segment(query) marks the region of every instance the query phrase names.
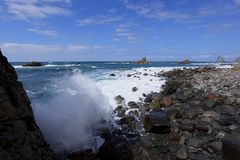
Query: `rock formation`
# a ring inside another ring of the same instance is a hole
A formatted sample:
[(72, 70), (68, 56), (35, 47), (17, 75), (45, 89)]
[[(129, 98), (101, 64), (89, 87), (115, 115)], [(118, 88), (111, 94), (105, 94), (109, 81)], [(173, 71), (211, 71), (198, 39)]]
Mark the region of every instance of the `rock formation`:
[(224, 61), (223, 57), (219, 56), (217, 58), (217, 63), (224, 63)]
[(143, 57), (143, 58), (135, 63), (140, 64), (149, 64), (151, 62), (147, 61), (147, 58), (145, 57)]
[(30, 101), (23, 87), (22, 83), (18, 81), (17, 75), (13, 67), (8, 63), (7, 58), (3, 56), (0, 49), (0, 160), (18, 160), (22, 159), (27, 160), (48, 160), (53, 159), (53, 154), (48, 145), (45, 141), (43, 136), (39, 128), (35, 122), (34, 117), (30, 103)]
[(236, 63), (240, 63), (240, 57), (238, 57), (235, 61)]
[(184, 60), (178, 63), (181, 64), (191, 64), (191, 61), (187, 59), (185, 60)]
[(21, 65), (24, 67), (40, 67), (45, 65), (40, 62), (34, 61), (32, 61), (32, 62)]

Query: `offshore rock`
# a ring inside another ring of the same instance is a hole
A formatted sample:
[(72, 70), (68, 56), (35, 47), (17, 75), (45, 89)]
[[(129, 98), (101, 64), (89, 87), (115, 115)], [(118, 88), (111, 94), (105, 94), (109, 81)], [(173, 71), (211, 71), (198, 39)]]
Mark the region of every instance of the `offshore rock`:
[(151, 62), (147, 61), (147, 58), (145, 57), (143, 57), (143, 58), (135, 63), (140, 64), (149, 64)]
[(32, 62), (21, 65), (24, 67), (40, 67), (45, 65), (40, 62), (34, 61), (32, 61)]
[(8, 63), (7, 58), (3, 56), (0, 49), (0, 160), (17, 160), (21, 159), (28, 160), (48, 160), (53, 159), (53, 152), (49, 148), (49, 146), (44, 139), (42, 134), (39, 128), (36, 124), (30, 103), (30, 101), (23, 87), (21, 82), (18, 81), (17, 75), (13, 67)]

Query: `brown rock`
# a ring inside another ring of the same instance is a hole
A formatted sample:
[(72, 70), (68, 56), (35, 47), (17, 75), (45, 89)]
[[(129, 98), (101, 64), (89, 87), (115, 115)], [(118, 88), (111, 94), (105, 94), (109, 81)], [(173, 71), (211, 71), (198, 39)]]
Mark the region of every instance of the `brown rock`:
[(173, 104), (173, 102), (171, 97), (164, 97), (161, 102), (161, 104), (163, 104), (165, 106), (169, 106)]

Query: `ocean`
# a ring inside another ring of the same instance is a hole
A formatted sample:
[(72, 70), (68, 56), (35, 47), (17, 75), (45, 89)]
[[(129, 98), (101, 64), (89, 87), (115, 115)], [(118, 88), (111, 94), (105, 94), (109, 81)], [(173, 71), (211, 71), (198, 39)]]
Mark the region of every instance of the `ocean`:
[[(229, 67), (228, 62), (219, 66), (219, 64), (207, 62), (198, 62), (185, 65), (172, 62), (153, 62), (147, 65), (143, 65), (127, 62), (120, 63), (116, 62), (42, 62), (46, 65), (43, 67), (22, 67), (23, 62), (15, 62), (11, 64), (15, 67), (18, 74), (19, 81), (21, 81), (31, 101), (35, 118), (39, 126), (43, 132), (44, 136), (55, 152), (65, 152), (77, 150), (80, 148), (97, 148), (104, 142), (99, 136), (97, 131), (103, 127), (105, 122), (114, 121), (114, 117), (113, 110), (118, 106), (113, 98), (119, 95), (125, 98), (126, 103), (130, 101), (140, 102), (144, 98), (143, 94), (161, 91), (161, 87), (165, 82), (165, 78), (156, 74), (178, 68), (206, 66)], [(132, 88), (137, 86), (137, 91), (133, 93)]]

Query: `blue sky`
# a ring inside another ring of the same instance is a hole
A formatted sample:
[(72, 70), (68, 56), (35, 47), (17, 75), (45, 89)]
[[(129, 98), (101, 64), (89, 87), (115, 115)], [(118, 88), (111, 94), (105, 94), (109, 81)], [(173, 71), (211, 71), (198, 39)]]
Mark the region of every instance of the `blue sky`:
[(240, 0), (137, 0), (0, 0), (0, 47), (10, 61), (29, 61), (33, 60), (46, 61), (76, 61), (129, 60), (136, 60), (144, 56), (151, 60), (178, 60), (187, 59), (203, 61), (204, 60), (215, 60), (218, 55), (222, 56), (227, 60), (232, 60), (240, 56)]

